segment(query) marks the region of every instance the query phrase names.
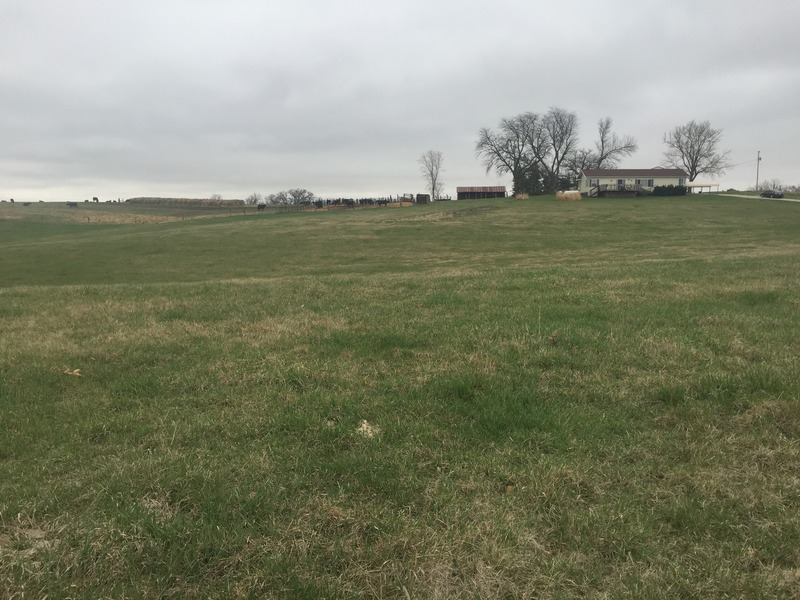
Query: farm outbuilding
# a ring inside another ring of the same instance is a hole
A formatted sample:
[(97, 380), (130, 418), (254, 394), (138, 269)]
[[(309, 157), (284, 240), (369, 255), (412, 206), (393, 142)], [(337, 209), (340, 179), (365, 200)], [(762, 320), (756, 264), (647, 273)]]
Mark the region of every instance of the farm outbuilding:
[(505, 186), (482, 186), (477, 187), (457, 187), (457, 200), (492, 198), (504, 198), (507, 194)]
[(697, 181), (686, 184), (686, 186), (691, 193), (703, 193), (706, 189), (709, 194), (715, 191), (719, 193), (719, 188), (720, 184), (713, 182), (695, 182)]

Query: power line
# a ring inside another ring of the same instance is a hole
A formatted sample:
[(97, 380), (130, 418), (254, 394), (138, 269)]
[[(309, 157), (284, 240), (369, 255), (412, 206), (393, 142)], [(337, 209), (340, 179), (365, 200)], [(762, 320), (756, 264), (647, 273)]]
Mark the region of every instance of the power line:
[(730, 168), (737, 167), (744, 165), (747, 165), (759, 162), (762, 158), (755, 158), (757, 159), (753, 159), (733, 164), (729, 165)]

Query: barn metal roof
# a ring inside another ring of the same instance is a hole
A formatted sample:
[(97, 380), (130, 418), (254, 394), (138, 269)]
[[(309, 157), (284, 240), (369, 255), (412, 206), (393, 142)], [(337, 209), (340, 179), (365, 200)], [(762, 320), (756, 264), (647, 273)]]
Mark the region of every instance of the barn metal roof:
[(460, 193), (506, 193), (506, 186), (484, 186), (482, 187), (457, 187), (457, 192)]

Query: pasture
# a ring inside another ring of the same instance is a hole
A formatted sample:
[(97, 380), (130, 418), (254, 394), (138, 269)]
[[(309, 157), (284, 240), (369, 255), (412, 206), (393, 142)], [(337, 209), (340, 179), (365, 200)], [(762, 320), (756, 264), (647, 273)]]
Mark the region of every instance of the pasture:
[(598, 200), (558, 203), (555, 199), (462, 201), (412, 207), (285, 213), (176, 212), (165, 207), (0, 205), (0, 597), (5, 598), (642, 598), (711, 597), (796, 598), (800, 591), (800, 204), (703, 195), (689, 198)]

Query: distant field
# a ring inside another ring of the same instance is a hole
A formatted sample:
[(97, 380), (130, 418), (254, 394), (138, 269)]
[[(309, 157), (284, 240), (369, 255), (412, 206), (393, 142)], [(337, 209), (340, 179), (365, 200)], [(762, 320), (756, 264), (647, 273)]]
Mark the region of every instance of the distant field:
[(465, 201), (414, 207), (272, 213), (175, 209), (91, 203), (77, 207), (0, 205), (0, 598), (456, 598), (687, 597), (798, 598), (800, 588), (800, 204), (704, 195), (700, 198), (597, 200), (558, 204), (554, 199)]
[(66, 202), (56, 202), (14, 203), (2, 202), (0, 206), (0, 221), (7, 220), (18, 222), (108, 224), (136, 224), (173, 222), (199, 218), (252, 214), (258, 210), (255, 206), (233, 206), (218, 207), (183, 205), (149, 205), (109, 202), (96, 203), (92, 202), (78, 202), (76, 207), (69, 207)]

